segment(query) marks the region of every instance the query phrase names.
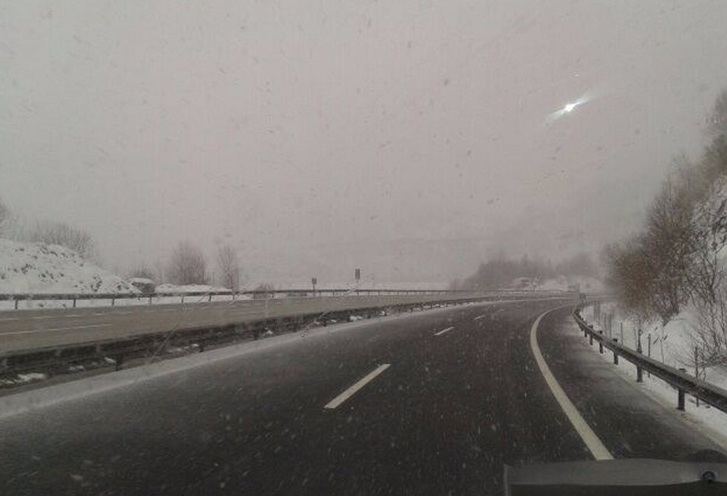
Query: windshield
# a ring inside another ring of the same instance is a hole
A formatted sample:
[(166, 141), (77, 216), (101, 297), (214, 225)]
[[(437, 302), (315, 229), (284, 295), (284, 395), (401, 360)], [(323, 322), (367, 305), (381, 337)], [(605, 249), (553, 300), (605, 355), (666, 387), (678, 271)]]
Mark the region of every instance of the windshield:
[[(691, 481), (690, 469), (664, 462), (727, 463), (727, 33), (727, 3), (716, 1), (358, 1), (0, 1), (0, 494), (504, 494), (508, 485), (553, 485), (552, 476), (579, 477), (571, 484), (651, 486)], [(648, 459), (635, 470), (620, 461)], [(644, 479), (617, 478), (632, 469)], [(529, 467), (570, 462), (538, 471)]]

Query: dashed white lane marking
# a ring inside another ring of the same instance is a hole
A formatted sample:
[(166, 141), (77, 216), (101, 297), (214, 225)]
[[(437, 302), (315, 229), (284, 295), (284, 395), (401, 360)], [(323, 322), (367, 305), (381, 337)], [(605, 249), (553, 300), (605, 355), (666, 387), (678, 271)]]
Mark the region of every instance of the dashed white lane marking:
[(361, 389), (380, 374), (390, 367), (390, 364), (382, 364), (361, 379), (353, 385), (344, 391), (323, 407), (327, 409), (335, 409)]
[(0, 321), (12, 321), (19, 320), (19, 318), (0, 318)]
[(0, 336), (15, 335), (19, 335), (35, 333), (55, 332), (62, 331), (96, 328), (105, 327), (111, 326), (113, 324), (92, 324), (94, 325), (73, 326), (69, 327), (55, 328), (40, 329), (23, 331), (6, 332), (0, 333)]
[(476, 321), (486, 317), (488, 315), (483, 314), (478, 316), (473, 319), (474, 320)]
[(539, 324), (542, 318), (550, 312), (550, 310), (540, 315), (533, 324), (530, 335), (530, 345), (538, 366), (548, 385), (551, 391), (569, 420), (584, 442), (596, 460), (611, 460), (613, 457), (608, 450), (583, 418), (563, 390), (553, 375), (542, 355), (537, 342), (537, 332)]
[(436, 336), (438, 336), (448, 332), (454, 329), (454, 327), (449, 327), (435, 333), (433, 334)]

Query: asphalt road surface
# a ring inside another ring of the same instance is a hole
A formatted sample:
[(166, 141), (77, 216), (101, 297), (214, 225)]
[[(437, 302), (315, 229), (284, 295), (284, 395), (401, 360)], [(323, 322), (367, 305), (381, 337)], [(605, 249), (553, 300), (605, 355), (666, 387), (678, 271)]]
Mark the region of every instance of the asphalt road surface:
[[(0, 356), (13, 352), (114, 339), (153, 333), (229, 325), (273, 318), (306, 315), (317, 316), (326, 312), (342, 310), (352, 310), (393, 305), (464, 299), (482, 295), (465, 294), (451, 296), (433, 295), (358, 295), (246, 300), (221, 302), (128, 306), (97, 308), (83, 308), (59, 310), (25, 310), (0, 312)], [(489, 295), (481, 297), (490, 299), (513, 298), (507, 295), (497, 296)]]
[[(17, 494), (231, 494), (240, 495), (279, 494), (502, 494), (503, 463), (513, 464), (594, 459), (548, 387), (531, 351), (529, 337), (535, 318), (558, 305), (552, 301), (530, 302), (461, 307), (357, 324), (352, 329), (328, 332), (125, 387), (0, 420), (0, 494)], [(570, 321), (567, 307), (547, 314), (539, 324), (538, 339), (543, 356), (560, 385), (613, 457), (651, 457), (676, 459), (702, 448), (718, 449), (710, 441), (621, 379), (595, 354), (586, 349)]]

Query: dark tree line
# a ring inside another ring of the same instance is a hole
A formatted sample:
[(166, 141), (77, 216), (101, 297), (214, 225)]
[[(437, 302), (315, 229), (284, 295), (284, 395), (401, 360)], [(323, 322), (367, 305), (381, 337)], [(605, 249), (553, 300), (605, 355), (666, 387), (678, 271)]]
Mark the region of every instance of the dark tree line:
[(534, 280), (542, 280), (563, 275), (577, 275), (593, 277), (597, 275), (597, 268), (591, 257), (585, 253), (579, 253), (554, 265), (549, 261), (535, 259), (525, 256), (518, 259), (513, 259), (501, 254), (481, 264), (473, 275), (463, 281), (457, 281), (452, 285), (462, 289), (495, 289), (509, 287), (517, 278), (526, 278)]

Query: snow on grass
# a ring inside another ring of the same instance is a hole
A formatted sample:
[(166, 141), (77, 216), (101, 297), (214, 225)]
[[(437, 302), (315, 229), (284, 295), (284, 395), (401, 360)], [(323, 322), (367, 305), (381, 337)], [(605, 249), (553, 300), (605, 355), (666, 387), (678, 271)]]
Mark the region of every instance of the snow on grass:
[[(31, 243), (0, 239), (0, 294), (59, 294), (76, 295), (106, 293), (123, 295), (136, 294), (136, 298), (118, 298), (113, 301), (114, 306), (149, 305), (151, 301), (132, 285), (133, 280), (128, 281), (84, 259), (77, 253), (65, 247), (40, 243)], [(73, 299), (58, 300), (22, 300), (18, 302), (18, 309), (58, 309), (74, 307)], [(193, 292), (227, 291), (226, 288), (203, 285), (189, 285), (181, 286), (164, 284), (157, 287), (157, 291), (181, 294)], [(112, 299), (78, 299), (75, 303), (75, 307), (109, 307), (112, 303)], [(152, 298), (151, 304), (179, 304), (183, 299), (179, 296)], [(210, 298), (206, 296), (186, 296), (184, 303), (209, 302)], [(0, 301), (0, 310), (14, 310), (15, 301)], [(211, 301), (232, 301), (232, 296), (213, 295)], [(235, 300), (247, 299), (247, 296), (236, 296)]]
[[(617, 365), (613, 365), (615, 371), (628, 381), (633, 382), (636, 387), (642, 388), (644, 392), (666, 406), (671, 408), (688, 422), (703, 428), (727, 449), (727, 414), (700, 401), (698, 406), (695, 398), (687, 395), (686, 412), (676, 411), (677, 390), (667, 383), (644, 371), (642, 383), (636, 383), (636, 366), (622, 358)], [(677, 320), (667, 325), (663, 336), (654, 329), (648, 328), (654, 338), (660, 338), (656, 345), (652, 344), (652, 357), (673, 367), (682, 368), (687, 361), (685, 356), (690, 348), (684, 320)], [(612, 335), (620, 340), (621, 324), (624, 323), (624, 345), (636, 349), (637, 333), (635, 327), (629, 320), (614, 320)], [(707, 381), (727, 390), (727, 374), (724, 370), (711, 368), (708, 374)], [(581, 316), (597, 330), (603, 330), (606, 336), (609, 330), (603, 326), (603, 322), (595, 322), (593, 306), (582, 309)], [(601, 314), (605, 311), (612, 312), (618, 316), (617, 310), (613, 304), (602, 305)], [(613, 354), (606, 350), (600, 356), (609, 363), (613, 363)], [(648, 341), (644, 341), (649, 334), (642, 333), (643, 354), (648, 354)], [(598, 346), (595, 342), (591, 349), (598, 354)], [(694, 370), (686, 369), (693, 374)]]
[(208, 285), (197, 284), (183, 285), (177, 285), (166, 283), (156, 286), (156, 292), (161, 293), (172, 293), (176, 294), (200, 292), (215, 292), (230, 291), (229, 289), (222, 287), (216, 287)]
[[(652, 323), (642, 326), (641, 342), (643, 353), (672, 367), (677, 368), (685, 367), (693, 373), (694, 361), (694, 344), (690, 336), (694, 325), (695, 320), (690, 311), (686, 310), (663, 327), (657, 323)], [(633, 349), (637, 349), (638, 333), (638, 326), (622, 314), (616, 304), (612, 303), (601, 304), (601, 320), (595, 323), (593, 306), (586, 307), (581, 314), (588, 321), (594, 323), (596, 329), (601, 330), (610, 338), (616, 338), (625, 345)], [(710, 375), (719, 376), (725, 372), (711, 366), (708, 370), (708, 380)], [(604, 317), (607, 313), (613, 315), (613, 322), (609, 333)]]
[(136, 289), (125, 280), (85, 260), (77, 253), (69, 249), (56, 245), (48, 245), (41, 243), (29, 243), (0, 239), (0, 293), (137, 293)]

